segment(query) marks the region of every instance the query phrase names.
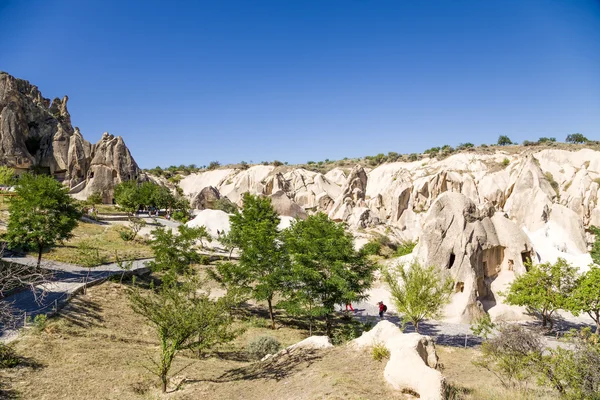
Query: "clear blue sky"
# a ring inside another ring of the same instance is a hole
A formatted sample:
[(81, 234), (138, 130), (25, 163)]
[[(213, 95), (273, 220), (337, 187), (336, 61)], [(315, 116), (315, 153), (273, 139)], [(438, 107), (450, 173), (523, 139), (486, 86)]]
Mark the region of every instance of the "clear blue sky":
[(493, 143), (501, 133), (516, 141), (553, 135), (562, 141), (568, 133), (580, 132), (592, 139), (600, 139), (600, 2), (589, 0), (358, 1), (228, 0), (198, 1), (160, 1), (0, 0), (0, 69), (38, 85), (47, 98), (69, 95), (72, 119), (89, 141), (96, 142), (104, 131), (122, 136), (142, 168), (195, 163), (279, 160), (294, 163), (395, 152), (404, 153), (419, 152), (431, 146), (464, 142)]

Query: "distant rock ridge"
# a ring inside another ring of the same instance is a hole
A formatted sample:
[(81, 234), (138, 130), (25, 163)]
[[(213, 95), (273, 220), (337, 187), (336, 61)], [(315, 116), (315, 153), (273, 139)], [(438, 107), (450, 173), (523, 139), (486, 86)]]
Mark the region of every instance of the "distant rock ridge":
[(33, 169), (42, 170), (52, 175), (68, 187), (75, 197), (83, 199), (95, 192), (101, 192), (105, 202), (112, 202), (114, 186), (121, 181), (141, 178), (141, 171), (121, 137), (116, 137), (105, 132), (98, 143), (92, 144), (85, 140), (78, 128), (71, 125), (71, 117), (67, 109), (68, 97), (56, 98), (51, 101), (43, 97), (38, 88), (27, 81), (16, 78), (4, 72), (0, 72), (0, 164), (12, 167), (19, 173)]

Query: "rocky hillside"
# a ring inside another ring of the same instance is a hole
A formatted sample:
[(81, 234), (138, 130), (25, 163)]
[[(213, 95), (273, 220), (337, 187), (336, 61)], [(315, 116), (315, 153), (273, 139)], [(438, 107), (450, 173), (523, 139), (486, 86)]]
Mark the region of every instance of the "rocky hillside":
[(37, 87), (24, 80), (15, 78), (5, 72), (0, 72), (0, 163), (11, 166), (20, 172), (34, 168), (51, 174), (68, 186), (76, 197), (85, 198), (95, 191), (102, 192), (106, 202), (111, 202), (113, 186), (123, 180), (137, 179), (140, 173), (139, 169), (122, 139), (105, 133), (97, 144), (91, 144), (85, 140), (77, 127), (73, 127), (67, 107), (68, 97), (56, 98), (51, 101), (43, 97)]
[(459, 153), (443, 159), (427, 158), (412, 162), (398, 162), (383, 164), (373, 169), (357, 166), (351, 169), (334, 169), (324, 174), (285, 166), (255, 166), (245, 169), (220, 169), (188, 175), (178, 183), (196, 208), (201, 209), (215, 199), (226, 197), (234, 203), (240, 203), (241, 195), (246, 191), (271, 197), (279, 214), (302, 218), (311, 212), (320, 211), (327, 213), (334, 220), (346, 222), (360, 242), (375, 234), (383, 234), (398, 242), (416, 239), (419, 243), (412, 255), (448, 270), (456, 281), (456, 294), (446, 314), (448, 318), (467, 320), (484, 309), (494, 316), (512, 312), (501, 304), (498, 294), (519, 273), (524, 272), (527, 260), (553, 261), (562, 256), (584, 270), (592, 262), (588, 250), (593, 238), (587, 229), (590, 225), (600, 225), (600, 208), (597, 203), (600, 184), (600, 152), (588, 149), (573, 151), (558, 149), (537, 150), (524, 148), (520, 153), (499, 149), (489, 154)]

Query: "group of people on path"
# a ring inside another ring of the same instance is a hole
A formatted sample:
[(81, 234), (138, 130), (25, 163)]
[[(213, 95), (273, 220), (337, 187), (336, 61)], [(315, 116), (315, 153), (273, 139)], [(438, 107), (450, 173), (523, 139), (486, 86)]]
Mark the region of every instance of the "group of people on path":
[[(387, 305), (384, 304), (383, 301), (380, 301), (376, 304), (378, 304), (379, 314), (380, 318), (383, 318), (385, 312), (387, 312)], [(349, 311), (356, 312), (351, 303), (346, 303), (345, 306), (345, 311)]]

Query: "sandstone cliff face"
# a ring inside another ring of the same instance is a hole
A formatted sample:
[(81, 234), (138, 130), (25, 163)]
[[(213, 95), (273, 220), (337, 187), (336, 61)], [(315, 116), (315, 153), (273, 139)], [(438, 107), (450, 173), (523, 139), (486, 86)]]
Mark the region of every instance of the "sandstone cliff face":
[(588, 149), (576, 151), (553, 149), (538, 151), (527, 149), (518, 155), (498, 149), (494, 154), (458, 153), (442, 160), (431, 158), (413, 162), (400, 162), (384, 164), (371, 170), (358, 166), (351, 168), (336, 168), (325, 174), (287, 167), (255, 166), (245, 170), (225, 169), (193, 174), (179, 182), (185, 194), (192, 198), (211, 185), (217, 193), (239, 204), (243, 192), (272, 196), (286, 204), (277, 210), (283, 215), (303, 218), (300, 208), (308, 214), (318, 211), (327, 213), (332, 219), (345, 222), (361, 243), (366, 243), (365, 236), (371, 233), (385, 234), (395, 241), (418, 240), (418, 245), (412, 255), (431, 265), (435, 265), (454, 279), (456, 292), (446, 312), (447, 317), (455, 320), (466, 321), (484, 310), (497, 317), (511, 314), (499, 295), (517, 275), (525, 271), (524, 261), (553, 262), (560, 256), (585, 271), (592, 260), (588, 253), (591, 237), (586, 231), (590, 225), (600, 225), (600, 208), (598, 201), (600, 186), (600, 152)]
[(17, 79), (4, 72), (0, 72), (0, 163), (14, 168), (20, 172), (34, 168), (48, 172), (68, 186), (75, 197), (84, 198), (97, 191), (102, 192), (106, 202), (111, 202), (114, 185), (124, 180), (139, 178), (140, 172), (138, 167), (122, 139), (105, 133), (97, 144), (93, 145), (85, 140), (78, 129), (71, 124), (71, 117), (67, 109), (68, 97), (56, 98), (51, 101), (43, 97), (37, 87), (24, 80)]

